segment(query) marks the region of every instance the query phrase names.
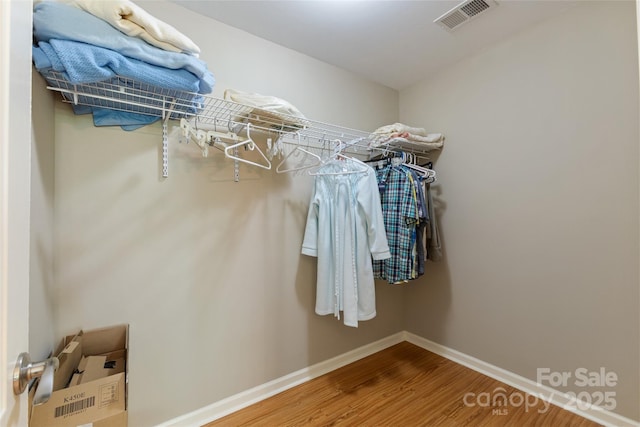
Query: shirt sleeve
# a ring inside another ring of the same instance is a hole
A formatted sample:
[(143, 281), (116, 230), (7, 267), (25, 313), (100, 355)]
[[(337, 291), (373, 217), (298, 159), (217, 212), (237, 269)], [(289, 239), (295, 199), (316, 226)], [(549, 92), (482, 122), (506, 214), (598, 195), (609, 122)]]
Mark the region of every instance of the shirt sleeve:
[(317, 198), (317, 181), (314, 186), (314, 191), (310, 201), (305, 231), (303, 240), (301, 253), (305, 255), (316, 257), (318, 256), (318, 230), (319, 222), (318, 224), (319, 204)]

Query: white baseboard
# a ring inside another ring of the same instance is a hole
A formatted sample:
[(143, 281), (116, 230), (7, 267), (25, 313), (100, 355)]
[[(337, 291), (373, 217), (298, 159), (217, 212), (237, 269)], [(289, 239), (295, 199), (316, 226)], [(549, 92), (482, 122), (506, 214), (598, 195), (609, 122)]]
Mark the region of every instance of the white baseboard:
[(640, 427), (640, 423), (584, 401), (578, 401), (573, 397), (561, 392), (521, 376), (478, 359), (408, 332), (404, 332), (404, 339), (409, 342), (464, 366), (497, 380), (554, 405), (605, 426), (616, 427)]
[(335, 357), (276, 379), (229, 397), (197, 410), (161, 424), (160, 427), (199, 427), (241, 409), (298, 385), (347, 365), (405, 340), (404, 332), (400, 332)]
[(335, 357), (276, 379), (229, 397), (187, 414), (162, 423), (159, 427), (199, 427), (293, 387), (325, 374), (403, 341), (407, 341), (459, 364), (481, 373), (531, 395), (588, 419), (609, 427), (640, 427), (640, 423), (599, 407), (582, 402), (578, 402), (566, 394), (535, 382), (531, 380), (473, 357), (405, 331), (403, 331)]

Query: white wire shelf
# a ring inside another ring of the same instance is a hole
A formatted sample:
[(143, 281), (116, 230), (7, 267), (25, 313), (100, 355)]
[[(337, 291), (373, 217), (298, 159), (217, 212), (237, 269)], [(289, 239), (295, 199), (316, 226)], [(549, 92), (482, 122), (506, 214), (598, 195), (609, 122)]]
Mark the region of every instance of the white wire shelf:
[(79, 106), (95, 107), (172, 119), (190, 119), (197, 127), (231, 131), (240, 129), (249, 122), (252, 126), (252, 130), (275, 133), (297, 139), (299, 131), (301, 140), (329, 141), (338, 140), (346, 142), (358, 139), (364, 142), (369, 137), (369, 132), (362, 131), (283, 114), (277, 114), (257, 108), (210, 96), (205, 96), (195, 93), (159, 88), (127, 78), (117, 77), (97, 83), (73, 84), (66, 80), (62, 74), (54, 71), (47, 71), (42, 73), (48, 84), (48, 89), (61, 93), (64, 101)]
[[(120, 76), (94, 83), (74, 84), (69, 82), (62, 73), (51, 70), (42, 70), (41, 74), (48, 83), (47, 89), (61, 93), (64, 102), (70, 103), (77, 109), (82, 106), (92, 109), (100, 108), (163, 118), (163, 176), (168, 176), (167, 133), (167, 120), (188, 120), (191, 128), (237, 134), (245, 130), (250, 124), (252, 133), (256, 131), (269, 133), (273, 140), (295, 145), (299, 144), (332, 151), (337, 141), (341, 143), (345, 153), (372, 157), (382, 152), (394, 150), (394, 146), (373, 147), (369, 132), (274, 112), (207, 95), (158, 87)], [(415, 144), (401, 148), (417, 155), (426, 154), (430, 151)]]
[(96, 107), (164, 118), (167, 113), (171, 111), (170, 119), (186, 118), (195, 116), (202, 108), (205, 100), (202, 95), (170, 89), (162, 89), (124, 77), (115, 77), (108, 80), (92, 83), (77, 84), (71, 83), (60, 73), (50, 70), (41, 72), (48, 84), (48, 89), (61, 93), (63, 100), (76, 106)]

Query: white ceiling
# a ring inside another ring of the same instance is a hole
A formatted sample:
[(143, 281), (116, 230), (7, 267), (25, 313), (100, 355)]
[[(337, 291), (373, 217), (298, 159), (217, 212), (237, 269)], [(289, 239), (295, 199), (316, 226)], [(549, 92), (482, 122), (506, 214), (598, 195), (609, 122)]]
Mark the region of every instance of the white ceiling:
[(498, 0), (499, 6), (488, 10), (450, 33), (432, 21), (462, 2), (454, 0), (407, 1), (403, 0), (373, 1), (326, 0), (304, 1), (283, 1), (279, 0), (241, 1), (172, 0), (184, 7), (260, 37), (355, 73), (389, 87), (400, 90), (424, 79), (441, 68), (562, 11), (574, 5), (578, 1), (512, 0)]

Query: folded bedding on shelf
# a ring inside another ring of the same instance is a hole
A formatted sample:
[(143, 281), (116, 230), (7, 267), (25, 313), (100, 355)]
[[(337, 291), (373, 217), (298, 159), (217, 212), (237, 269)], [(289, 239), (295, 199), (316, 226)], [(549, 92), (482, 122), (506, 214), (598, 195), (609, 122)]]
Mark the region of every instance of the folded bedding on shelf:
[(172, 26), (156, 18), (140, 7), (129, 0), (111, 0), (107, 1), (85, 0), (62, 0), (67, 3), (83, 10), (105, 21), (120, 31), (130, 36), (139, 38), (152, 45), (168, 51), (179, 52), (184, 52), (196, 55), (200, 53), (200, 48), (190, 39)]
[[(34, 36), (39, 46), (33, 46), (33, 61), (37, 69), (52, 87), (63, 89), (68, 88), (70, 84), (83, 84), (82, 91), (61, 90), (63, 97), (74, 104), (73, 109), (76, 114), (92, 113), (95, 126), (119, 125), (126, 130), (130, 130), (158, 121), (167, 110), (167, 102), (174, 101), (172, 119), (192, 115), (200, 111), (204, 102), (204, 97), (200, 95), (212, 92), (215, 80), (205, 63), (193, 55), (165, 50), (152, 45), (139, 38), (127, 35), (104, 20), (76, 7), (54, 1), (45, 1), (35, 5), (33, 14)], [(157, 21), (149, 25), (169, 36), (173, 27), (160, 25)], [(149, 21), (150, 16), (141, 15), (141, 9), (134, 9), (140, 19)], [(128, 2), (111, 2), (111, 6), (123, 8)]]
[(92, 114), (93, 122), (96, 127), (107, 126), (119, 126), (126, 131), (131, 131), (153, 123), (161, 119), (159, 116), (154, 116), (103, 108), (84, 105), (79, 105), (71, 104), (75, 115)]
[(386, 135), (396, 133), (408, 132), (412, 134), (422, 136), (426, 136), (427, 134), (426, 130), (423, 128), (412, 127), (401, 123), (394, 123), (394, 124), (383, 126), (375, 130), (371, 135)]
[(95, 126), (119, 126), (124, 130), (129, 131), (137, 129), (146, 125), (151, 124), (161, 119), (160, 117), (128, 112), (126, 112), (109, 109), (94, 107), (92, 110), (93, 121)]
[(440, 133), (431, 133), (424, 136), (418, 135), (413, 134), (409, 132), (403, 132), (391, 134), (390, 138), (404, 138), (415, 142), (430, 143), (436, 143), (441, 142), (444, 136)]
[(412, 127), (401, 123), (394, 123), (394, 124), (381, 127), (372, 132), (369, 138), (370, 142), (369, 147), (374, 148), (385, 146), (396, 146), (400, 148), (406, 148), (419, 149), (425, 151), (437, 150), (442, 148), (444, 141), (444, 136), (440, 133), (429, 133), (423, 128)]
[(402, 149), (402, 148), (414, 150), (418, 150), (424, 152), (441, 149), (444, 144), (444, 138), (440, 138), (431, 142), (423, 141), (397, 136), (388, 139), (377, 144), (377, 145), (371, 143), (370, 148), (380, 147), (384, 146)]
[[(36, 68), (53, 87), (60, 87), (60, 79), (64, 80), (65, 84), (97, 84), (88, 88), (83, 87), (74, 100), (69, 93), (62, 93), (66, 99), (91, 108), (95, 126), (121, 125), (123, 129), (130, 130), (157, 121), (167, 107), (166, 100), (176, 99), (174, 118), (196, 113), (202, 108), (204, 97), (195, 93), (200, 90), (201, 81), (186, 70), (172, 70), (124, 57), (116, 52), (90, 45), (66, 40), (50, 40), (50, 43), (40, 42), (38, 47), (33, 47), (33, 60)], [(132, 110), (132, 103), (117, 101), (124, 93), (130, 102), (132, 99), (143, 105)], [(73, 108), (77, 114), (87, 109)], [(60, 78), (52, 72), (59, 73)]]
[(96, 46), (67, 40), (58, 40), (52, 39), (47, 42), (39, 42), (35, 50), (40, 49), (50, 63), (43, 62), (43, 56), (38, 53), (34, 53), (34, 61), (36, 57), (40, 63), (36, 62), (36, 69), (52, 68), (56, 71), (64, 72), (70, 83), (90, 83), (99, 82), (117, 76), (127, 77), (156, 87), (200, 93), (209, 93), (212, 89), (208, 82), (199, 79), (191, 73), (183, 69), (175, 70), (157, 66), (141, 61), (123, 56), (117, 52)]
[(34, 8), (33, 21), (35, 40), (47, 42), (52, 39), (76, 41), (112, 50), (128, 58), (136, 59), (150, 64), (170, 69), (183, 69), (190, 72), (203, 81), (202, 89), (213, 88), (215, 81), (213, 75), (207, 68), (206, 63), (192, 55), (167, 51), (153, 46), (138, 38), (129, 36), (119, 31), (104, 21), (87, 12), (72, 6), (52, 1), (48, 1), (37, 4)]
[(305, 116), (294, 106), (287, 101), (273, 96), (244, 92), (232, 89), (227, 89), (224, 93), (224, 99), (251, 107), (253, 107), (250, 112), (240, 117), (235, 118), (238, 121), (245, 121), (262, 128), (278, 130), (288, 132), (293, 132), (305, 128), (309, 123)]

